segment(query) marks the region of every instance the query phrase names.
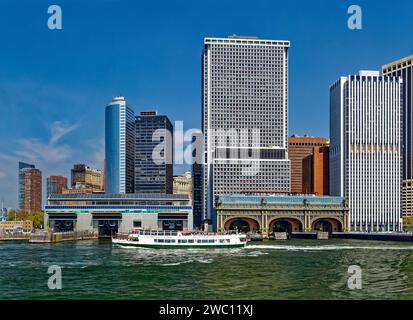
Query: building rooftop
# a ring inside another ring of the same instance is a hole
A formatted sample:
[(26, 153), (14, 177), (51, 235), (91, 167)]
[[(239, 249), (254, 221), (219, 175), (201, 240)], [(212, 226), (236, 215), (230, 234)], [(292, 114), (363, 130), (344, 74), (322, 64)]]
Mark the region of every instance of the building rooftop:
[(237, 202), (250, 203), (260, 203), (264, 199), (269, 203), (297, 203), (301, 204), (305, 200), (309, 201), (309, 203), (331, 203), (333, 204), (342, 203), (344, 199), (343, 197), (327, 196), (303, 195), (288, 195), (290, 196), (282, 195), (265, 195), (261, 196), (249, 195), (234, 195), (230, 196), (224, 196), (220, 197), (223, 203), (233, 203)]
[(126, 105), (127, 103), (127, 102), (125, 98), (126, 97), (120, 96), (115, 96), (111, 99), (113, 100), (107, 105), (115, 105), (117, 104), (122, 105)]
[(227, 38), (218, 38), (208, 37), (204, 38), (204, 44), (219, 44), (226, 43), (231, 44), (258, 45), (265, 45), (280, 46), (288, 48), (290, 47), (290, 41), (284, 40), (274, 40), (260, 39), (256, 37), (244, 36), (231, 36)]
[(184, 194), (168, 194), (146, 193), (124, 194), (96, 193), (94, 194), (51, 194), (48, 200), (80, 200), (84, 199), (89, 200), (106, 200), (104, 199), (112, 200), (117, 199), (124, 200), (122, 199), (135, 200), (162, 200), (189, 201), (189, 196)]
[(356, 74), (359, 76), (370, 76), (379, 77), (380, 75), (380, 71), (372, 70), (361, 70)]
[(142, 116), (156, 116), (158, 115), (158, 111), (141, 111), (140, 114)]
[(381, 68), (386, 69), (390, 67), (395, 67), (395, 65), (400, 64), (404, 64), (402, 63), (413, 61), (413, 55), (409, 55), (409, 56), (401, 58), (402, 59), (396, 60), (394, 61), (384, 65), (382, 66), (384, 67)]
[(234, 34), (229, 36), (228, 37), (228, 38), (233, 39), (260, 39), (256, 36), (243, 36)]

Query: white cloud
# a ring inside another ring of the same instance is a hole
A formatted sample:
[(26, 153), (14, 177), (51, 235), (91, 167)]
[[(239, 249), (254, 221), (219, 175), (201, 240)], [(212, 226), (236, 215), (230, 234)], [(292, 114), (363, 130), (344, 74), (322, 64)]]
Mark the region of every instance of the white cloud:
[[(17, 197), (18, 161), (24, 161), (34, 164), (38, 169), (42, 170), (44, 178), (50, 175), (59, 175), (68, 173), (72, 164), (72, 159), (73, 151), (70, 145), (59, 143), (63, 137), (74, 131), (80, 125), (76, 124), (69, 124), (57, 121), (50, 124), (50, 138), (46, 141), (38, 138), (20, 139), (16, 141), (17, 145), (16, 150), (13, 154), (6, 155), (0, 153), (0, 179), (3, 181), (0, 184), (0, 196), (6, 197), (7, 203), (13, 206), (17, 205), (13, 199)], [(43, 193), (45, 192), (44, 183), (43, 184)]]
[(49, 142), (50, 146), (56, 143), (64, 136), (73, 131), (79, 127), (79, 124), (73, 124), (73, 125), (60, 122), (61, 121), (55, 121), (51, 126), (50, 130), (51, 132), (51, 137)]
[(24, 149), (16, 150), (16, 154), (31, 161), (42, 160), (46, 162), (54, 162), (63, 161), (71, 157), (72, 151), (68, 145), (58, 145), (59, 140), (80, 126), (77, 124), (67, 124), (59, 121), (56, 121), (51, 124), (50, 129), (51, 135), (48, 143), (36, 138), (21, 139), (16, 142)]
[(45, 143), (37, 139), (23, 139), (18, 141), (19, 145), (24, 149), (16, 151), (16, 154), (31, 161), (42, 160), (49, 162), (55, 162), (62, 161), (67, 159), (71, 157), (72, 152), (70, 147), (66, 145), (62, 145), (60, 146), (48, 143)]

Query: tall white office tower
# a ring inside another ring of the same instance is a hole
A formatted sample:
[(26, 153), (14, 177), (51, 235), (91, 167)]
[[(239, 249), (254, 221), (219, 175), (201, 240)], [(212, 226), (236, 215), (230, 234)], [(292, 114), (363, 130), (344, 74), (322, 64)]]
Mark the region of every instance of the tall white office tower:
[(349, 230), (354, 231), (372, 232), (379, 231), (400, 231), (402, 227), (401, 211), (402, 147), (402, 79), (395, 77), (382, 77), (378, 71), (361, 71), (357, 74), (339, 78), (330, 88), (330, 194), (346, 197), (350, 208)]
[(204, 38), (202, 81), (202, 106), (203, 110), (202, 127), (205, 139), (203, 177), (203, 219), (212, 219), (212, 211), (217, 196), (244, 193), (269, 193), (290, 191), (290, 164), (288, 156), (288, 57), (289, 41), (263, 40), (253, 37), (231, 36), (227, 38)]

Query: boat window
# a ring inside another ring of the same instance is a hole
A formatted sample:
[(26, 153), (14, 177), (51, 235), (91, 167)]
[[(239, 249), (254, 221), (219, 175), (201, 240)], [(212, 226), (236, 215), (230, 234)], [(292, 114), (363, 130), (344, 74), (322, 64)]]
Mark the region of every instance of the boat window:
[(158, 239), (154, 239), (154, 242), (157, 243), (158, 241)]
[(179, 238), (178, 243), (187, 243), (188, 241), (189, 240), (183, 239), (182, 240), (180, 239)]
[(145, 235), (150, 235), (150, 231), (145, 231)]
[(171, 235), (173, 236), (177, 236), (177, 232), (172, 232)]
[(202, 243), (208, 243), (208, 241), (209, 240), (206, 239), (202, 240)]
[(230, 243), (230, 239), (225, 239), (226, 241), (226, 243)]
[(197, 240), (197, 243), (202, 243), (202, 240)]
[(225, 239), (219, 239), (220, 244), (221, 243), (224, 243), (225, 241)]
[(194, 240), (192, 239), (188, 239), (188, 243), (194, 243)]
[(213, 239), (208, 240), (209, 243), (215, 243), (215, 240)]
[(158, 243), (163, 243), (166, 241), (163, 239), (158, 239)]

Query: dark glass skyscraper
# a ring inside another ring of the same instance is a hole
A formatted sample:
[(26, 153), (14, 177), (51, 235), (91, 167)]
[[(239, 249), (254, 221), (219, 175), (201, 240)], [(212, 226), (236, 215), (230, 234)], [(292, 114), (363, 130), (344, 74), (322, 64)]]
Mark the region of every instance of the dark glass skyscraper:
[(25, 192), (24, 181), (24, 173), (23, 169), (28, 168), (34, 169), (35, 167), (35, 165), (30, 164), (22, 162), (19, 162), (18, 165), (18, 199), (19, 209), (23, 209), (24, 207), (24, 196)]
[(203, 186), (203, 171), (202, 164), (198, 163), (194, 163), (192, 166), (193, 191), (193, 211), (194, 227), (198, 228), (202, 228), (203, 218), (203, 192), (202, 194)]
[(134, 161), (135, 125), (134, 112), (128, 105), (124, 97), (114, 97), (111, 103), (106, 106), (105, 115), (105, 148), (106, 170), (106, 193), (134, 193)]
[(161, 193), (172, 194), (173, 190), (173, 127), (167, 116), (162, 115), (158, 115), (156, 111), (151, 111), (147, 112), (142, 112), (136, 117), (135, 124), (135, 138), (135, 193)]
[[(204, 163), (203, 154), (203, 140), (204, 138), (202, 132), (200, 133), (194, 133), (192, 139), (192, 143), (193, 147), (192, 154), (194, 161), (192, 165), (193, 197), (193, 219), (195, 228), (201, 228), (203, 224), (204, 220), (203, 211), (204, 200), (203, 195), (203, 161)], [(197, 147), (197, 142), (202, 144)]]

